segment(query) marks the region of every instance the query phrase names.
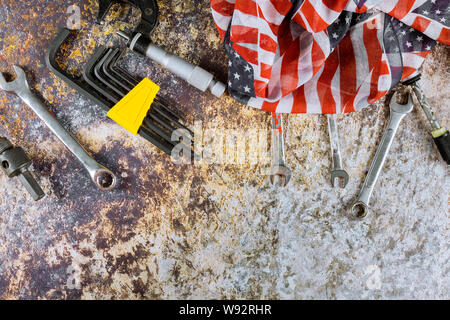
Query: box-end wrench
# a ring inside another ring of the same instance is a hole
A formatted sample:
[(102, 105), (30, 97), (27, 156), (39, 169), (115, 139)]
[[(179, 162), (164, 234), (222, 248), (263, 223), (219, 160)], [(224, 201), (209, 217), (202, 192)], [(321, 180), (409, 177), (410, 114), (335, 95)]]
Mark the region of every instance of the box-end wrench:
[(369, 203), (373, 190), (391, 146), (400, 123), (405, 116), (413, 110), (413, 103), (411, 95), (408, 92), (408, 102), (403, 105), (396, 103), (396, 93), (391, 98), (390, 105), (390, 119), (387, 127), (384, 132), (381, 142), (378, 148), (362, 188), (358, 197), (352, 207), (352, 211), (358, 218), (363, 218), (369, 213)]
[(30, 106), (33, 110), (49, 128), (66, 146), (78, 159), (88, 171), (93, 181), (98, 188), (105, 191), (113, 189), (117, 182), (116, 176), (109, 170), (97, 163), (83, 148), (73, 137), (70, 133), (65, 130), (64, 128), (51, 113), (47, 110), (45, 106), (31, 91), (28, 84), (25, 73), (20, 67), (16, 66), (13, 67), (16, 74), (16, 80), (9, 82), (6, 81), (1, 72), (0, 73), (0, 89), (5, 91), (14, 93), (22, 99), (26, 104)]
[(283, 123), (282, 114), (272, 113), (272, 166), (270, 176), (270, 180), (271, 184), (276, 186), (283, 187), (287, 185), (290, 180), (291, 176), (291, 170), (286, 167), (285, 160), (284, 140)]
[(347, 172), (343, 168), (340, 147), (338, 130), (336, 118), (337, 118), (336, 114), (327, 114), (328, 123), (328, 127), (330, 139), (331, 154), (332, 162), (331, 179), (331, 183), (334, 188), (335, 184), (335, 180), (340, 177), (342, 182), (341, 187), (345, 188), (349, 180), (349, 176)]

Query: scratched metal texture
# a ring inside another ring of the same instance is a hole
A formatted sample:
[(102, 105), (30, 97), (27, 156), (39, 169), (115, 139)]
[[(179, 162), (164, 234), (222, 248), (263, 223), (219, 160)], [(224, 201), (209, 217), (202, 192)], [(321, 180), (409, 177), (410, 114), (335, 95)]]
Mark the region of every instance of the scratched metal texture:
[[(70, 2), (45, 0), (25, 1), (0, 0), (0, 72), (11, 72), (13, 63), (25, 67), (32, 89), (98, 161), (120, 175), (119, 188), (109, 193), (97, 192), (83, 168), (30, 110), (14, 95), (0, 92), (0, 134), (25, 149), (33, 161), (33, 172), (47, 194), (43, 200), (34, 204), (17, 179), (10, 180), (0, 172), (0, 299), (73, 299), (264, 298), (271, 299), (370, 298), (450, 298), (449, 227), (448, 201), (449, 179), (447, 167), (440, 159), (428, 133), (429, 126), (421, 110), (416, 109), (402, 124), (371, 201), (372, 213), (363, 221), (352, 219), (348, 208), (359, 191), (388, 117), (388, 109), (381, 102), (357, 113), (339, 117), (344, 163), (352, 179), (345, 190), (332, 189), (329, 183), (330, 158), (326, 121), (322, 116), (300, 115), (290, 116), (287, 125), (287, 160), (294, 173), (287, 189), (278, 190), (268, 185), (267, 164), (177, 166), (165, 155), (143, 139), (131, 135), (107, 118), (103, 110), (82, 97), (48, 71), (44, 61), (45, 52), (60, 27), (65, 26), (69, 16), (66, 12)], [(190, 125), (201, 120), (205, 127), (236, 130), (256, 129), (269, 130), (269, 117), (266, 113), (243, 106), (228, 97), (219, 100), (209, 94), (199, 92), (144, 58), (130, 52), (123, 64), (133, 74), (149, 77), (161, 85), (161, 93)], [(226, 80), (226, 56), (213, 24), (207, 0), (160, 0), (161, 15), (153, 39), (168, 50), (210, 70), (222, 81)], [(65, 49), (60, 62), (73, 73), (79, 73), (82, 64), (99, 44), (123, 43), (113, 34), (118, 27), (130, 28), (137, 23), (136, 12), (127, 6), (115, 6), (103, 26), (94, 25), (97, 1), (77, 1), (82, 13), (82, 31)], [(449, 127), (449, 48), (437, 46), (424, 65), (423, 87), (443, 124)]]

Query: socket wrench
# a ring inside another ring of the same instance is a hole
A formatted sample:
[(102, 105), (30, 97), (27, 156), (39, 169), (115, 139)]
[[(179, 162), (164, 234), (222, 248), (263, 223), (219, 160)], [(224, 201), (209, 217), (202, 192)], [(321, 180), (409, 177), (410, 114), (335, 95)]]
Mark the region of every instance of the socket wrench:
[(0, 72), (0, 89), (5, 91), (14, 93), (22, 99), (26, 104), (30, 106), (35, 113), (78, 159), (88, 171), (92, 180), (99, 189), (105, 191), (113, 189), (117, 182), (116, 176), (109, 170), (97, 163), (83, 148), (74, 138), (71, 134), (64, 129), (64, 128), (51, 113), (47, 110), (45, 106), (31, 91), (28, 84), (25, 73), (19, 66), (13, 66), (17, 79), (8, 83)]
[(408, 102), (403, 105), (396, 103), (396, 92), (390, 101), (390, 119), (387, 127), (384, 132), (382, 139), (365, 180), (359, 195), (352, 207), (353, 214), (360, 218), (364, 218), (369, 212), (369, 202), (376, 182), (379, 176), (397, 131), (400, 123), (405, 116), (413, 110), (413, 101), (410, 93), (408, 96)]

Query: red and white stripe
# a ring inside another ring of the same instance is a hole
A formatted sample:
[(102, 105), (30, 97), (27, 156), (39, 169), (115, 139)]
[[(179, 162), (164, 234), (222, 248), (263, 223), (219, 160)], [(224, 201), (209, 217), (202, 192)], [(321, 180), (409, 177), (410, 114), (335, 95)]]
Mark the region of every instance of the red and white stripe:
[(235, 4), (236, 0), (210, 0), (212, 10), (212, 14), (221, 39), (224, 40), (226, 32), (231, 22)]
[[(353, 0), (304, 0), (294, 14), (291, 21), (286, 21), (286, 15), (292, 8), (291, 0), (211, 0), (213, 16), (222, 40), (231, 23), (230, 36), (234, 50), (252, 66), (254, 71), (254, 84), (256, 97), (249, 100), (248, 105), (270, 112), (285, 113), (345, 113), (359, 110), (381, 98), (390, 89), (392, 80), (388, 57), (383, 48), (383, 28), (374, 28), (373, 19), (380, 19), (383, 26), (386, 13), (432, 38), (450, 45), (449, 29), (438, 22), (411, 12), (423, 4), (426, 0), (368, 0), (359, 8)], [(326, 28), (335, 21), (343, 10), (361, 13), (373, 8), (381, 12), (369, 20), (352, 27), (333, 52), (331, 51), (329, 39)], [(403, 71), (402, 80), (412, 76), (421, 65), (428, 52), (403, 53)]]
[[(338, 47), (327, 59), (311, 79), (286, 95), (272, 99), (252, 98), (249, 105), (271, 112), (284, 113), (341, 113), (359, 110), (383, 96), (391, 86), (391, 79), (386, 56), (381, 45), (382, 41), (382, 30), (370, 27), (374, 24), (370, 20), (364, 22), (363, 26), (355, 26)], [(373, 19), (378, 18), (374, 15)]]

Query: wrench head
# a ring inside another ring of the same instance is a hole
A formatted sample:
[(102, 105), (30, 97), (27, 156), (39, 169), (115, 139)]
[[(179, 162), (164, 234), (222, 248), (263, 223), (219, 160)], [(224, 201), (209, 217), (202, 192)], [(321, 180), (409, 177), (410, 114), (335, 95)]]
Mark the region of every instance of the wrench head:
[(349, 177), (348, 173), (344, 170), (340, 170), (332, 170), (331, 173), (331, 183), (334, 188), (336, 179), (339, 179), (340, 184), (339, 185), (343, 188), (345, 188), (348, 183), (349, 179)]
[(400, 104), (396, 102), (397, 92), (395, 92), (395, 93), (392, 97), (390, 103), (390, 110), (394, 112), (402, 114), (406, 114), (410, 113), (413, 109), (414, 106), (412, 97), (410, 93), (408, 93), (408, 102), (405, 104)]
[(28, 83), (26, 77), (26, 75), (23, 69), (19, 67), (14, 65), (13, 67), (16, 74), (16, 78), (14, 81), (8, 82), (5, 79), (2, 73), (0, 71), (0, 89), (8, 92), (12, 92), (15, 93), (20, 91), (24, 89), (28, 89)]
[(101, 169), (96, 171), (94, 176), (93, 178), (94, 182), (99, 189), (103, 191), (109, 191), (113, 189), (116, 186), (117, 182), (117, 177), (109, 170), (105, 168), (106, 169)]
[(369, 208), (367, 204), (361, 201), (358, 201), (354, 203), (352, 207), (352, 213), (358, 218), (365, 218), (369, 212)]
[(284, 187), (289, 183), (291, 176), (291, 171), (290, 169), (286, 167), (281, 165), (278, 165), (271, 168), (270, 181), (272, 185), (279, 187)]

